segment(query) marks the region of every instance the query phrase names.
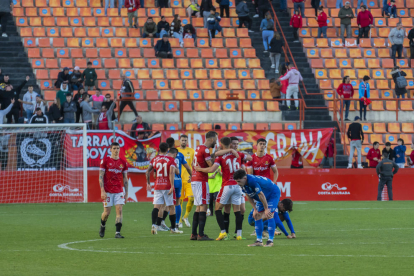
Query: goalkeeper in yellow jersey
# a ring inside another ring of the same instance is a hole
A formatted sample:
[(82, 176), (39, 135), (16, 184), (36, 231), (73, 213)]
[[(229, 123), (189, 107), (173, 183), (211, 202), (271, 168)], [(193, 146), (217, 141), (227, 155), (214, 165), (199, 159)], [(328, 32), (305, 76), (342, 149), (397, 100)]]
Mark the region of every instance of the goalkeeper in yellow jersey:
[[(182, 170), (181, 176), (182, 180), (182, 184), (181, 203), (183, 206), (183, 199), (188, 198), (187, 206), (186, 207), (186, 211), (183, 217), (184, 222), (187, 227), (191, 227), (188, 217), (191, 211), (194, 204), (194, 198), (191, 186), (190, 180), (190, 176), (186, 170)], [(188, 135), (180, 135), (180, 146), (178, 149), (179, 152), (183, 154), (185, 159), (187, 163), (190, 167), (192, 169), (194, 154), (195, 151), (191, 148), (187, 147), (188, 139)], [(180, 227), (182, 227), (182, 222), (180, 217)]]

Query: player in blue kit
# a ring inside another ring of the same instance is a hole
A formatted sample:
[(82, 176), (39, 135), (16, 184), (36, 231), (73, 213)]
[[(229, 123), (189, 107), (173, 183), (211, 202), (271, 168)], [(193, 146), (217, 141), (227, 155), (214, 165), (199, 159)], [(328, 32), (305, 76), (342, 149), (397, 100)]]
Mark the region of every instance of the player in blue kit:
[[(283, 232), (288, 239), (296, 238), (296, 236), (291, 219), (290, 218), (289, 214), (292, 210), (293, 202), (289, 199), (285, 199), (281, 201), (280, 201), (278, 205), (279, 213), (278, 215), (274, 215), (274, 218), (276, 226), (277, 227)], [(249, 213), (248, 221), (251, 226), (255, 226), (255, 221), (253, 217), (253, 210)], [(283, 221), (287, 221), (286, 222), (291, 232), (290, 236), (283, 225)], [(268, 221), (264, 221), (264, 229), (266, 232), (268, 225)], [(287, 210), (283, 212), (282, 213), (282, 209)]]
[[(176, 214), (176, 224), (180, 228), (182, 228), (182, 223), (180, 226), (179, 222), (181, 217), (182, 212), (180, 199), (181, 197), (182, 184), (181, 173), (182, 167), (183, 165), (186, 169), (190, 177), (189, 178), (188, 183), (192, 182), (191, 181), (192, 171), (190, 167), (186, 161), (184, 155), (181, 153), (179, 151), (175, 159), (175, 162), (179, 170), (179, 174), (177, 175), (176, 173), (174, 180), (174, 185), (176, 196), (176, 204), (175, 208)], [(169, 149), (174, 148), (175, 148), (175, 142), (174, 138), (170, 137), (171, 138), (167, 138), (166, 142), (168, 145)]]
[(275, 212), (278, 213), (278, 205), (280, 198), (280, 190), (277, 185), (267, 178), (260, 176), (247, 175), (244, 170), (239, 170), (234, 173), (233, 177), (246, 195), (248, 200), (253, 207), (253, 216), (255, 220), (255, 227), (257, 238), (256, 242), (248, 246), (263, 246), (262, 236), (263, 234), (263, 221), (268, 220), (268, 226), (269, 238), (265, 246), (265, 247), (269, 247), (273, 246), (273, 241), (275, 230), (275, 221), (273, 218)]

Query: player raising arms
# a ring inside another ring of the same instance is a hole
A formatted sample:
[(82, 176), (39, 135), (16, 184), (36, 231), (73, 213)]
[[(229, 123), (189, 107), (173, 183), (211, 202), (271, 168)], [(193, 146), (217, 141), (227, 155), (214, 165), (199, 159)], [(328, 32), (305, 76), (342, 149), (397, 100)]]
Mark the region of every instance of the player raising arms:
[(271, 155), (265, 153), (266, 148), (267, 144), (265, 139), (261, 138), (257, 140), (257, 152), (252, 157), (253, 159), (246, 164), (248, 174), (257, 175), (265, 177), (270, 179), (270, 170), (271, 168), (274, 174), (273, 181), (276, 184), (278, 176), (278, 171), (275, 163)]
[[(236, 217), (237, 240), (241, 240), (242, 228), (242, 219), (240, 211), (242, 192), (236, 181), (234, 181), (233, 176), (234, 172), (240, 169), (242, 161), (241, 160), (241, 155), (244, 159), (244, 155), (240, 153), (239, 157), (234, 156), (231, 152), (228, 153), (216, 158), (213, 166), (206, 168), (195, 167), (196, 171), (207, 173), (211, 173), (217, 170), (221, 165), (223, 179), (222, 186), (218, 195), (215, 211), (217, 222), (220, 228), (221, 232), (219, 236), (216, 240), (228, 240), (228, 236), (226, 230), (222, 210), (225, 205), (233, 204), (233, 210)], [(220, 141), (223, 150), (230, 149), (231, 139), (228, 137), (223, 137)]]
[[(197, 206), (193, 218), (192, 234), (190, 240), (197, 240), (201, 241), (212, 240), (208, 236), (204, 234), (204, 230), (206, 221), (206, 213), (209, 202), (209, 197), (208, 174), (206, 173), (195, 171), (195, 167), (206, 168), (213, 165), (212, 160), (214, 160), (216, 156), (220, 156), (225, 154), (231, 152), (237, 157), (239, 157), (236, 151), (229, 149), (225, 150), (221, 150), (211, 155), (210, 154), (209, 148), (214, 148), (217, 141), (217, 133), (213, 131), (209, 131), (206, 135), (206, 140), (204, 145), (199, 145), (196, 149), (194, 158), (191, 185), (194, 196), (194, 204)], [(197, 229), (199, 230), (197, 234)]]
[[(110, 214), (112, 206), (115, 205), (116, 213), (116, 231), (115, 238), (124, 238), (120, 233), (122, 225), (122, 207), (128, 198), (128, 180), (127, 173), (128, 169), (126, 161), (119, 158), (120, 146), (117, 142), (113, 142), (110, 147), (111, 153), (111, 157), (104, 157), (100, 164), (99, 181), (101, 192), (101, 197), (104, 201), (104, 210), (101, 216), (101, 225), (99, 234), (102, 239), (105, 234), (106, 222)], [(125, 195), (123, 189), (123, 188), (125, 188)]]
[[(182, 181), (181, 177), (182, 171), (182, 166), (184, 166), (187, 171), (189, 175), (189, 179), (186, 180), (190, 182), (191, 182), (191, 173), (192, 175), (191, 169), (184, 157), (184, 155), (177, 150), (177, 155), (175, 159), (175, 163), (179, 171), (179, 172), (178, 176), (176, 173), (174, 180), (174, 185), (176, 200), (175, 208), (176, 214), (176, 220), (177, 228), (179, 225), (179, 221), (181, 217), (181, 211), (182, 211), (180, 202), (182, 186)], [(173, 149), (174, 148), (175, 150), (175, 142), (174, 138), (170, 137), (171, 138), (167, 138), (166, 143), (168, 144), (169, 150)]]
[[(187, 227), (191, 227), (188, 217), (191, 211), (194, 204), (194, 198), (191, 186), (191, 174), (188, 173), (187, 170), (183, 170), (181, 174), (182, 182), (181, 205), (183, 208), (183, 202), (186, 197), (188, 200), (185, 213), (183, 217), (184, 222)], [(192, 170), (192, 166), (194, 158), (194, 149), (187, 147), (188, 136), (184, 134), (180, 136), (180, 146), (178, 149), (179, 152), (183, 154), (185, 159), (187, 163)]]
[(176, 228), (175, 202), (174, 179), (176, 173), (179, 174), (175, 164), (175, 159), (178, 153), (177, 149), (173, 148), (168, 152), (168, 143), (161, 143), (159, 147), (159, 155), (152, 160), (146, 173), (147, 185), (147, 192), (151, 191), (150, 180), (150, 173), (154, 167), (155, 171), (156, 177), (154, 189), (154, 201), (153, 199), (154, 208), (152, 212), (152, 225), (151, 234), (157, 234), (158, 228), (161, 224), (162, 219), (158, 217), (159, 209), (165, 204), (166, 208), (169, 212), (169, 216), (171, 224), (171, 233), (184, 233)]
[[(255, 243), (248, 246), (263, 246), (262, 236), (263, 234), (263, 221), (268, 219), (268, 226), (269, 238), (265, 246), (265, 247), (269, 247), (273, 246), (273, 242), (275, 231), (275, 221), (273, 218), (275, 212), (278, 213), (278, 205), (280, 197), (280, 190), (276, 184), (269, 179), (259, 176), (247, 175), (244, 170), (239, 170), (234, 173), (233, 178), (247, 195), (247, 198), (253, 207), (253, 216), (255, 220), (255, 226), (257, 237), (257, 239)], [(255, 205), (254, 199), (256, 203)]]

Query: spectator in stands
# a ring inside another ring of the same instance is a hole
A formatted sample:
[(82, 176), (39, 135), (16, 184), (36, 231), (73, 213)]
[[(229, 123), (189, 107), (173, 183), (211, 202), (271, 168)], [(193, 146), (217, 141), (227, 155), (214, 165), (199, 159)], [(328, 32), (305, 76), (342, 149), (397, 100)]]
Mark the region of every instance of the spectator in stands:
[(88, 92), (89, 89), (91, 89), (91, 87), (96, 87), (97, 76), (96, 72), (94, 68), (92, 68), (92, 62), (89, 61), (87, 64), (87, 69), (84, 70), (83, 75), (82, 75), (85, 81), (85, 92)]
[(301, 16), (303, 19), (305, 16), (305, 0), (293, 0), (294, 6), (295, 15), (297, 10), (298, 11), (300, 8)]
[(112, 103), (109, 109), (106, 108), (106, 106), (102, 105), (100, 115), (99, 113), (98, 122), (98, 129), (101, 130), (108, 130), (112, 129), (112, 119), (114, 111), (115, 106), (115, 102), (112, 102)]
[(336, 0), (336, 9), (341, 9), (343, 6), (343, 0)]
[[(95, 109), (100, 110), (102, 109), (102, 105), (105, 99), (105, 96), (102, 95), (100, 89), (97, 89), (95, 95), (92, 95), (91, 100), (92, 98), (92, 107)], [(98, 114), (93, 114), (92, 119), (93, 117), (93, 127), (95, 127), (97, 125), (98, 121)]]
[(185, 34), (189, 32), (186, 30), (189, 30), (193, 39), (194, 39), (194, 42), (196, 42), (197, 37), (196, 33), (196, 29), (194, 28), (192, 24), (187, 24), (183, 27), (184, 33)]
[(114, 0), (105, 0), (105, 14), (107, 17), (107, 11), (108, 7), (113, 8), (115, 7), (114, 2)]
[[(287, 88), (289, 85), (289, 81), (287, 78), (286, 80), (282, 80), (280, 81), (281, 87), (281, 91), (280, 89), (282, 99), (286, 99), (286, 96)], [(280, 67), (280, 73), (281, 77), (285, 77), (287, 75), (288, 69), (288, 67), (287, 69), (289, 63), (283, 63)], [(286, 101), (282, 101), (281, 104), (281, 110), (285, 110), (286, 109), (285, 102)]]
[(357, 15), (357, 10), (359, 6), (360, 8), (361, 10), (364, 5), (366, 11), (367, 7), (367, 0), (358, 0), (357, 4), (356, 13)]
[(347, 136), (350, 141), (350, 149), (348, 166), (347, 168), (349, 169), (353, 167), (352, 165), (353, 161), (353, 156), (355, 149), (357, 150), (358, 160), (357, 159), (358, 164), (357, 168), (359, 169), (363, 169), (363, 168), (361, 164), (361, 150), (362, 144), (364, 140), (364, 134), (362, 129), (362, 125), (360, 123), (360, 117), (356, 116), (353, 123), (348, 127)]
[(122, 8), (126, 8), (125, 5), (125, 0), (117, 0), (118, 4), (118, 11), (120, 15), (121, 13)]
[(379, 149), (379, 142), (375, 141), (373, 144), (373, 148), (372, 148), (369, 150), (366, 158), (369, 160), (369, 164), (368, 167), (371, 168), (376, 168), (378, 164), (381, 160), (381, 153)]
[(334, 164), (334, 147), (335, 141), (333, 137), (331, 137), (325, 152), (322, 160), (320, 166), (322, 168), (325, 166), (326, 162), (327, 161), (328, 161), (329, 167), (332, 168), (333, 168)]
[[(58, 98), (56, 98), (51, 106), (50, 105), (49, 112), (49, 121), (51, 121), (53, 123), (63, 123), (63, 119), (61, 106), (60, 101)], [(77, 123), (79, 122), (78, 120)]]
[(9, 16), (12, 16), (13, 12), (12, 13), (13, 7), (13, 1), (11, 0), (3, 0), (1, 1), (0, 2), (0, 22), (2, 37), (8, 37), (7, 32), (6, 34), (8, 20)]
[(298, 30), (301, 28), (302, 28), (302, 16), (300, 15), (298, 10), (295, 10), (295, 14), (291, 17), (290, 24), (293, 28), (294, 41), (292, 42), (299, 42)]
[(169, 33), (170, 29), (170, 26), (168, 21), (167, 23), (165, 16), (162, 16), (161, 19), (162, 20), (158, 22), (157, 27), (158, 37), (163, 38), (164, 35)]
[(66, 100), (62, 106), (63, 118), (63, 122), (66, 123), (75, 123), (75, 114), (77, 110), (76, 105), (77, 104), (73, 101), (72, 100), (72, 96), (71, 94), (67, 94), (66, 96)]
[(148, 38), (146, 37), (153, 38), (157, 38), (158, 36), (157, 30), (158, 31), (156, 23), (154, 22), (152, 17), (148, 17), (148, 18), (145, 24), (144, 23), (143, 32), (143, 38)]
[(405, 157), (406, 147), (404, 144), (404, 140), (401, 138), (400, 137), (397, 141), (398, 145), (394, 149), (395, 158), (395, 162), (398, 166), (400, 168), (404, 168), (405, 166)]
[(90, 130), (93, 128), (92, 123), (92, 113), (100, 113), (100, 110), (96, 109), (93, 109), (90, 105), (89, 100), (90, 102), (90, 98), (88, 94), (84, 93), (82, 96), (82, 101), (80, 104), (80, 106), (82, 110), (82, 121), (87, 124), (87, 128)]
[[(78, 93), (74, 95), (73, 101), (76, 103), (77, 109), (76, 115), (75, 120), (76, 118), (75, 122), (78, 123), (80, 122), (80, 118), (82, 113), (82, 107), (81, 109), (80, 104), (82, 101), (82, 97), (84, 93), (85, 95), (85, 90), (84, 88), (80, 88), (78, 91)], [(60, 104), (59, 105), (60, 107)]]
[(394, 151), (391, 147), (391, 143), (390, 142), (386, 142), (385, 144), (385, 148), (382, 151), (382, 153), (386, 153), (388, 154), (388, 158), (391, 160), (395, 161), (395, 155)]
[(345, 121), (351, 121), (348, 119), (350, 104), (354, 94), (354, 90), (352, 84), (350, 84), (350, 77), (348, 76), (344, 76), (342, 84), (338, 85), (337, 92), (340, 98), (343, 99), (342, 103), (340, 107), (340, 111), (342, 114), (342, 110), (344, 104), (345, 106)]
[(216, 32), (222, 32), (222, 28), (220, 25), (221, 18), (219, 14), (219, 13), (216, 12), (214, 7), (213, 7), (210, 12), (210, 14), (207, 20), (209, 33), (210, 39), (210, 45), (211, 43), (211, 39), (214, 38), (215, 38)]
[(80, 71), (79, 65), (78, 67), (77, 65), (74, 69), (73, 73), (70, 76), (72, 77), (70, 78), (72, 90), (78, 90), (83, 87), (83, 84), (82, 84), (84, 80), (83, 79), (82, 74)]
[(61, 84), (67, 84), (68, 86), (69, 91), (70, 89), (70, 77), (71, 79), (69, 72), (69, 68), (67, 67), (65, 67), (62, 72), (59, 72), (58, 74), (58, 78), (56, 82), (55, 83), (55, 87), (59, 89), (60, 87), (61, 89)]
[(3, 84), (3, 87), (9, 85), (11, 85), (9, 76), (8, 74), (4, 74), (3, 76), (2, 71), (0, 68), (0, 84)]
[[(1, 170), (4, 171), (5, 171), (7, 166), (9, 157), (8, 156), (8, 146), (11, 135), (9, 134), (4, 133), (0, 134), (0, 154)], [(0, 122), (2, 122), (1, 120)]]
[(136, 123), (133, 124), (131, 130), (131, 137), (141, 139), (146, 139), (151, 137), (156, 133), (149, 132), (152, 130), (151, 129), (148, 124), (149, 123), (143, 122), (143, 121), (141, 116), (137, 116), (136, 119)]
[(196, 0), (191, 0), (191, 2), (189, 6), (187, 8), (187, 13), (189, 18), (193, 17), (197, 17), (197, 18), (201, 17), (200, 12), (200, 7), (197, 3)]
[(204, 23), (204, 28), (208, 28), (207, 19), (208, 18), (213, 7), (212, 0), (202, 0), (201, 3), (200, 7), (200, 11), (203, 17)]
[(59, 98), (61, 103), (65, 103), (66, 101), (66, 95), (71, 93), (67, 91), (67, 85), (66, 83), (62, 83), (61, 88), (58, 92), (57, 91), (56, 97)]
[[(23, 101), (32, 103), (36, 101), (36, 97), (37, 93), (33, 91), (33, 85), (29, 85), (28, 88), (28, 90), (23, 97)], [(34, 105), (32, 104), (23, 104), (23, 108), (25, 111), (27, 120), (31, 120), (30, 119), (33, 115), (34, 109)]]
[[(313, 9), (314, 7), (315, 13), (315, 17), (319, 16), (318, 15), (318, 9), (320, 4), (320, 0), (311, 0), (311, 5)], [(341, 4), (342, 4), (342, 0), (341, 0)]]
[(318, 23), (318, 38), (321, 38), (321, 34), (323, 34), (323, 38), (327, 38), (327, 16), (325, 12), (323, 10), (323, 6), (321, 6), (318, 8), (319, 14), (316, 19)]
[(360, 116), (361, 120), (362, 118), (362, 112), (364, 109), (364, 121), (366, 121), (366, 114), (367, 106), (368, 106), (370, 102), (369, 97), (370, 99), (370, 86), (369, 82), (370, 78), (369, 76), (364, 76), (363, 80), (364, 81), (360, 83), (359, 88), (359, 94)]
[(402, 57), (403, 48), (403, 44), (405, 36), (405, 31), (402, 27), (402, 23), (397, 23), (397, 24), (396, 28), (393, 28), (389, 34), (388, 39), (389, 39), (392, 46), (392, 52), (391, 57), (394, 61), (394, 65), (396, 65), (396, 51), (398, 54), (398, 59), (401, 59)]
[(280, 0), (280, 7), (279, 12), (282, 12), (287, 13), (287, 0)]
[(369, 36), (369, 32), (371, 27), (373, 27), (373, 17), (370, 11), (368, 11), (365, 5), (363, 5), (361, 6), (361, 10), (358, 14), (357, 18), (357, 22), (359, 29), (359, 38), (363, 38), (361, 37), (368, 38)]
[[(105, 106), (107, 110), (109, 110), (111, 106), (114, 101), (112, 100), (111, 99), (111, 94), (106, 94), (105, 96), (105, 100), (102, 104), (102, 106)], [(117, 120), (115, 116), (115, 115), (114, 111), (112, 114), (112, 119), (111, 117), (112, 121), (113, 121)], [(116, 102), (114, 107), (115, 109), (116, 107)]]
[(191, 33), (191, 29), (185, 29), (184, 34), (184, 39), (193, 39), (193, 34)]
[(265, 17), (261, 22), (260, 27), (260, 31), (262, 31), (262, 35), (264, 47), (264, 53), (267, 53), (270, 45), (270, 42), (274, 35), (274, 22), (270, 13), (267, 13)]
[(10, 103), (12, 99), (14, 99), (14, 103), (12, 108), (10, 112), (6, 115), (8, 125), (12, 123), (12, 118), (14, 119), (14, 123), (17, 124), (19, 123), (19, 120), (21, 105), (19, 101), (20, 99), (20, 94), (22, 89), (27, 83), (30, 78), (29, 76), (26, 76), (26, 79), (16, 88), (15, 88), (11, 85), (6, 86), (6, 91), (3, 93), (6, 93), (6, 100), (4, 103), (6, 108)]
[[(344, 34), (346, 29), (347, 38), (351, 38), (352, 34), (351, 25), (351, 21), (354, 17), (354, 14), (349, 1), (345, 2), (345, 6), (341, 8), (338, 14), (338, 16), (340, 19), (341, 32), (341, 36), (343, 41), (343, 44), (345, 44), (345, 38)], [(342, 0), (338, 0), (341, 2), (342, 4)]]
[(168, 35), (166, 34), (164, 34), (163, 38), (157, 41), (157, 42), (154, 48), (155, 50), (155, 55), (160, 58), (173, 58), (172, 51), (172, 49), (169, 41), (168, 40)]
[(410, 65), (409, 65), (411, 68), (411, 63), (414, 58), (414, 28), (412, 28), (409, 32), (407, 38), (409, 39), (410, 55)]
[(229, 8), (230, 2), (229, 0), (222, 0), (219, 2), (220, 10), (220, 17), (223, 18), (224, 16), (224, 10), (226, 13), (226, 18), (229, 18), (230, 16)]
[(278, 74), (279, 72), (279, 63), (282, 51), (282, 47), (284, 46), (284, 40), (282, 40), (280, 35), (278, 32), (274, 32), (274, 36), (270, 42), (269, 48), (270, 53), (269, 56), (272, 64), (270, 68), (275, 69), (275, 73)]
[(134, 93), (134, 88), (132, 83), (123, 73), (121, 77), (123, 81), (122, 87), (120, 91), (120, 99), (125, 99), (120, 102), (119, 118), (120, 118), (123, 110), (127, 105), (129, 106), (136, 116), (138, 116), (138, 114), (134, 105), (133, 99)]
[(258, 15), (263, 18), (266, 18), (266, 14), (271, 10), (268, 0), (256, 0), (255, 2), (259, 3), (258, 4)]
[(397, 18), (397, 8), (395, 2), (395, 0), (391, 0), (388, 4), (385, 0), (385, 4), (382, 11), (382, 16), (386, 15), (391, 17), (389, 18)]
[(296, 150), (298, 149), (294, 149), (292, 153), (292, 157), (291, 166), (292, 169), (302, 169), (303, 167), (303, 162), (301, 154)]
[(138, 9), (140, 8), (140, 4), (139, 0), (125, 0), (125, 8), (127, 8), (128, 16), (129, 27), (131, 28), (135, 27), (136, 29), (138, 26)]
[(173, 22), (171, 24), (170, 33), (172, 37), (180, 39), (179, 40), (180, 46), (182, 47), (184, 46), (183, 37), (183, 28), (181, 22), (180, 17), (177, 13), (176, 15), (175, 13)]
[[(279, 80), (284, 80), (288, 79), (289, 81), (289, 85), (287, 88), (286, 96), (287, 100), (287, 104), (292, 109), (290, 110), (294, 110), (299, 107), (298, 95), (299, 89), (299, 81), (303, 81), (303, 79), (299, 71), (295, 68), (293, 64), (289, 64), (288, 68), (288, 72), (285, 76), (280, 78)], [(295, 100), (295, 105), (290, 105), (290, 99), (292, 95)]]
[(29, 122), (29, 124), (47, 124), (49, 123), (48, 118), (47, 116), (43, 114), (42, 110), (40, 108), (36, 108), (35, 111), (35, 113), (31, 118)]
[(45, 115), (47, 111), (47, 102), (44, 100), (43, 100), (41, 95), (37, 94), (35, 98), (35, 101), (31, 102), (29, 102), (23, 101), (19, 99), (18, 101), (24, 105), (31, 105), (34, 107), (34, 111), (37, 108), (41, 108), (42, 111)]
[(414, 144), (411, 144), (411, 149), (412, 149), (411, 153), (409, 157), (407, 157), (408, 164), (409, 164), (411, 168), (414, 168)]
[(236, 12), (238, 16), (239, 22), (239, 24), (238, 28), (242, 28), (243, 24), (244, 24), (245, 27), (248, 28), (249, 32), (254, 32), (251, 30), (252, 26), (252, 20), (249, 15), (249, 8), (247, 7), (246, 0), (242, 0), (236, 7)]
[(406, 95), (407, 91), (406, 87), (399, 87), (397, 83), (397, 78), (400, 77), (406, 77), (407, 75), (403, 70), (402, 72), (398, 66), (395, 66), (393, 70), (392, 72), (391, 70), (391, 75), (394, 81), (395, 85), (395, 92), (397, 96), (397, 98), (405, 98), (405, 93)]
[(4, 107), (0, 105), (0, 125), (4, 124), (4, 116), (8, 116), (7, 115), (11, 110), (12, 109), (15, 102), (14, 98), (13, 97), (10, 101), (10, 102), (8, 106), (4, 108)]
[(273, 99), (279, 99), (281, 98), (281, 94), (280, 90), (281, 86), (277, 83), (275, 78), (273, 78), (269, 80), (270, 92), (272, 96)]

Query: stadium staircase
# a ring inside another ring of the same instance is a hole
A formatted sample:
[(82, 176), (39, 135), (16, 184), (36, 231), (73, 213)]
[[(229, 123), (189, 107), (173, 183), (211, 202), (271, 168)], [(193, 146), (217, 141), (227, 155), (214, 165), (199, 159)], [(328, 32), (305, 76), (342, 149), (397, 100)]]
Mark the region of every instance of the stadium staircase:
[(27, 89), (27, 85), (34, 85), (34, 91), (40, 91), (35, 78), (26, 52), (25, 51), (21, 38), (16, 28), (16, 26), (13, 20), (13, 17), (9, 16), (7, 30), (8, 38), (0, 37), (0, 69), (2, 70), (2, 74), (8, 74), (10, 77), (10, 81), (14, 88), (18, 86), (26, 79), (26, 75), (30, 77), (30, 79), (24, 88), (22, 89), (21, 98), (23, 98), (23, 94)]

